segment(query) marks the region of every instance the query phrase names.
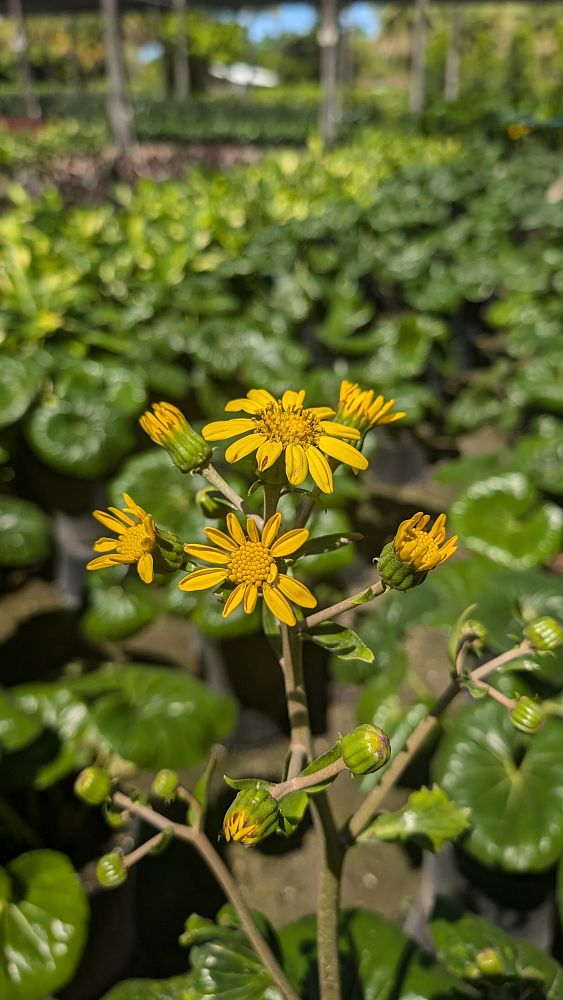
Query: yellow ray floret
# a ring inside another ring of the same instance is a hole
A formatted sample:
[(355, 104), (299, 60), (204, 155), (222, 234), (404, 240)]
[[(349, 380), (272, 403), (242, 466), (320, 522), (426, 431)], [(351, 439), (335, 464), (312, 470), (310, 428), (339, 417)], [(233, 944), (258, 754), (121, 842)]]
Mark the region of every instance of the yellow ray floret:
[(223, 828), (223, 832), (227, 842), (231, 840), (246, 844), (253, 842), (256, 838), (258, 830), (257, 824), (249, 822), (249, 817), (242, 811), (235, 811), (228, 819), (226, 818)]
[(446, 541), (446, 517), (444, 513), (440, 514), (430, 530), (425, 530), (431, 516), (418, 511), (413, 517), (402, 522), (397, 530), (393, 543), (396, 552), (402, 562), (407, 563), (419, 571), (426, 572), (438, 566), (455, 553), (456, 549), (457, 536), (453, 536)]
[(246, 534), (233, 512), (226, 517), (228, 534), (216, 528), (204, 528), (207, 538), (215, 545), (187, 544), (184, 548), (189, 555), (212, 565), (192, 571), (179, 582), (180, 590), (195, 591), (213, 588), (226, 581), (235, 584), (223, 608), (223, 617), (227, 617), (242, 603), (245, 614), (253, 613), (258, 597), (262, 597), (270, 610), (280, 621), (290, 626), (297, 624), (290, 602), (309, 609), (318, 603), (307, 587), (298, 581), (280, 572), (277, 560), (293, 554), (304, 544), (310, 533), (305, 529), (294, 529), (277, 537), (281, 524), (281, 514), (276, 513), (268, 520), (260, 534), (255, 521), (251, 517), (246, 520)]
[(92, 514), (99, 522), (116, 534), (117, 538), (101, 537), (95, 542), (93, 547), (95, 552), (104, 553), (89, 562), (86, 567), (89, 570), (103, 569), (120, 564), (137, 564), (137, 572), (144, 583), (151, 583), (154, 577), (153, 557), (152, 553), (156, 545), (155, 519), (136, 503), (128, 494), (124, 492), (123, 497), (126, 506), (122, 510), (109, 506), (107, 511), (97, 510)]
[(334, 410), (327, 407), (303, 408), (305, 392), (286, 391), (279, 400), (263, 389), (251, 389), (245, 398), (231, 400), (224, 409), (229, 412), (243, 411), (248, 417), (212, 422), (203, 428), (203, 436), (208, 441), (218, 441), (245, 435), (226, 449), (225, 457), (228, 462), (233, 463), (256, 451), (258, 472), (264, 472), (284, 454), (287, 478), (292, 485), (299, 486), (310, 472), (321, 492), (330, 493), (333, 489), (333, 477), (328, 458), (344, 463), (359, 471), (367, 468), (368, 460), (348, 441), (357, 442), (361, 435), (356, 428), (345, 426), (333, 420)]
[(362, 434), (377, 425), (388, 424), (403, 418), (406, 414), (402, 411), (391, 412), (395, 402), (394, 398), (386, 402), (382, 394), (376, 395), (374, 389), (364, 390), (357, 384), (343, 379), (340, 390), (339, 406), (336, 417), (340, 422), (358, 428)]

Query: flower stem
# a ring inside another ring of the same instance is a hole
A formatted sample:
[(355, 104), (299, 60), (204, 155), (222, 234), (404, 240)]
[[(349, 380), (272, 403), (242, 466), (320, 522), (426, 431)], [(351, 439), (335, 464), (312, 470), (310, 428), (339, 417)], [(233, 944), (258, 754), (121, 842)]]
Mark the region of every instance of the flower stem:
[(253, 514), (249, 506), (223, 478), (211, 463), (201, 470), (201, 475), (225, 497), (232, 505), (237, 510), (248, 515), (252, 515), (257, 522), (259, 527), (263, 526), (262, 519)]
[(533, 646), (526, 638), (520, 645), (509, 650), (501, 654), (473, 670), (470, 675), (473, 682), (477, 682), (483, 679), (495, 670), (517, 659), (530, 654), (533, 650)]
[(164, 832), (157, 834), (142, 844), (123, 858), (123, 865), (128, 869), (135, 865), (161, 843)]
[(309, 775), (297, 776), (273, 786), (270, 790), (273, 797), (277, 802), (293, 792), (303, 790), (316, 786), (335, 777), (344, 770), (346, 770), (346, 765), (342, 757), (339, 758), (320, 770)]
[(252, 913), (227, 867), (205, 834), (198, 830), (169, 820), (149, 807), (135, 802), (122, 792), (116, 791), (112, 797), (118, 806), (138, 815), (149, 824), (162, 831), (170, 831), (176, 838), (191, 844), (195, 848), (211, 870), (238, 914), (243, 929), (256, 953), (286, 1000), (299, 1000), (276, 959), (254, 921)]
[(290, 757), (287, 778), (292, 779), (298, 775), (304, 764), (312, 758), (312, 745), (309, 715), (300, 651), (297, 647), (298, 638), (294, 630), (282, 624), (281, 628), (282, 642), (282, 656), (280, 663), (283, 675), (290, 728), (290, 744), (289, 751)]
[(366, 603), (383, 594), (386, 589), (382, 582), (379, 579), (376, 583), (349, 597), (327, 608), (307, 617), (304, 622), (305, 626), (310, 629), (345, 612), (362, 603)]

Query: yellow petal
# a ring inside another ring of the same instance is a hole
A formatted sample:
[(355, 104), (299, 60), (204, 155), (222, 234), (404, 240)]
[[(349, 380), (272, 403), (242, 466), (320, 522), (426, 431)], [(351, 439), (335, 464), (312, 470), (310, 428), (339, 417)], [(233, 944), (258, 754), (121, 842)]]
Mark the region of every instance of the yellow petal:
[(306, 529), (293, 529), (280, 536), (271, 547), (271, 554), (276, 558), (290, 555), (303, 545), (309, 536), (309, 531)]
[(210, 527), (205, 527), (204, 532), (210, 541), (214, 542), (219, 547), (229, 552), (235, 551), (237, 547), (236, 543), (227, 535), (223, 532), (216, 528)]
[(112, 551), (116, 549), (117, 541), (116, 539), (102, 537), (95, 542), (93, 546), (94, 551), (99, 552), (107, 552)]
[(102, 555), (88, 562), (86, 566), (86, 570), (94, 570), (112, 567), (115, 565), (110, 556), (106, 555)]
[(282, 452), (283, 448), (281, 442), (266, 441), (258, 448), (257, 455), (257, 467), (260, 472), (263, 472), (272, 466), (277, 460)]
[(126, 506), (128, 508), (134, 513), (138, 515), (145, 514), (145, 512), (132, 498), (129, 494), (123, 492), (122, 496)]
[(269, 518), (264, 527), (262, 533), (262, 542), (265, 547), (270, 547), (276, 536), (279, 530), (282, 518), (281, 514), (277, 512)]
[(266, 389), (251, 389), (247, 394), (249, 399), (258, 403), (262, 409), (276, 403), (276, 399)]
[(257, 525), (253, 517), (248, 517), (246, 522), (247, 532), (249, 539), (254, 542), (260, 542), (260, 536)]
[(209, 441), (218, 441), (227, 439), (243, 433), (254, 431), (255, 427), (254, 421), (248, 418), (235, 418), (230, 420), (216, 421), (208, 424), (203, 428), (202, 433), (204, 438)]
[(390, 414), (382, 418), (377, 418), (377, 424), (388, 424), (403, 418), (406, 416), (406, 412), (400, 411), (395, 412), (397, 413)]
[(285, 464), (288, 481), (293, 485), (300, 485), (307, 476), (308, 468), (305, 451), (301, 445), (289, 444), (286, 449)]
[(302, 407), (305, 395), (305, 390), (301, 390), (299, 393), (292, 390), (286, 390), (282, 397), (282, 405), (284, 409), (296, 409)]
[(239, 605), (244, 596), (245, 584), (241, 583), (235, 587), (229, 596), (223, 608), (222, 617), (228, 617)]
[(312, 476), (316, 484), (322, 492), (329, 493), (333, 492), (333, 478), (331, 469), (326, 459), (318, 449), (312, 446), (307, 449), (306, 455), (309, 467)]
[(322, 421), (321, 426), (325, 434), (335, 437), (344, 438), (351, 440), (359, 440), (360, 436), (359, 431), (355, 428), (340, 424), (333, 421)]
[(258, 594), (257, 587), (253, 584), (245, 584), (244, 601), (244, 612), (247, 614), (251, 614), (254, 610), (256, 605)]
[(231, 556), (228, 552), (213, 547), (200, 544), (188, 544), (184, 546), (185, 552), (197, 558), (207, 562), (226, 565), (230, 562)]
[(226, 517), (227, 528), (233, 540), (240, 545), (245, 543), (246, 537), (242, 528), (236, 516), (232, 513), (228, 513)]
[(266, 441), (266, 436), (262, 434), (251, 434), (242, 438), (228, 446), (225, 452), (225, 460), (231, 464), (236, 462), (245, 457), (255, 450)]
[(217, 586), (227, 578), (228, 574), (228, 570), (206, 568), (202, 568), (194, 571), (182, 579), (178, 584), (179, 588), (185, 591), (197, 591), (211, 588)]
[(152, 582), (154, 578), (153, 563), (153, 556), (149, 553), (144, 553), (139, 560), (137, 566), (138, 575), (144, 583), (148, 584)]
[(313, 414), (320, 420), (325, 420), (330, 418), (335, 415), (335, 410), (329, 407), (324, 407), (321, 406), (317, 407), (308, 407), (305, 412), (308, 414)]
[(112, 506), (108, 506), (108, 511), (122, 521), (129, 527), (135, 526), (136, 522), (124, 511)]
[(334, 439), (327, 436), (321, 436), (318, 443), (320, 448), (331, 457), (352, 467), (353, 469), (364, 470), (368, 467), (368, 461), (365, 456), (354, 447), (343, 441)]
[(242, 411), (253, 415), (260, 411), (261, 406), (257, 401), (246, 398), (238, 398), (230, 401), (226, 404), (224, 408), (226, 412), (235, 412)]
[(124, 525), (114, 517), (101, 510), (95, 510), (92, 515), (106, 527), (118, 534), (123, 534), (126, 529)]
[(291, 626), (296, 624), (296, 618), (288, 602), (278, 590), (265, 583), (263, 586), (263, 596), (266, 604), (275, 617), (284, 623)]
[(280, 591), (291, 601), (303, 607), (310, 608), (314, 608), (317, 604), (317, 600), (305, 585), (294, 579), (283, 574), (280, 574), (277, 585)]

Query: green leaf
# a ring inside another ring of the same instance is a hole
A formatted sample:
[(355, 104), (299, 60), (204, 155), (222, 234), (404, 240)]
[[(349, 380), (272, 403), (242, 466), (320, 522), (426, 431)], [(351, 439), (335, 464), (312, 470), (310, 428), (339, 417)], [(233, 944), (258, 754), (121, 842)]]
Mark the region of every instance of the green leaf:
[(512, 872), (541, 871), (555, 863), (563, 849), (563, 753), (562, 726), (559, 719), (548, 719), (542, 730), (532, 736), (524, 736), (512, 726), (506, 709), (490, 699), (472, 702), (457, 715), (434, 760), (433, 776), (457, 805), (471, 808), (472, 829), (464, 840), (464, 849), (485, 865), (496, 866)]
[(125, 667), (109, 665), (98, 673), (101, 681), (107, 680), (108, 691), (96, 700), (90, 708), (90, 718), (100, 739), (115, 753), (141, 767), (153, 769), (187, 767), (205, 758), (212, 745), (230, 732), (235, 720), (235, 704), (232, 699), (216, 694), (196, 679), (171, 669), (132, 664)]
[(333, 533), (308, 539), (299, 551), (299, 558), (309, 555), (319, 555), (337, 550), (351, 543), (363, 539), (360, 533), (351, 531), (344, 533)]
[(279, 808), (281, 823), (281, 830), (285, 836), (291, 836), (299, 826), (303, 819), (307, 810), (309, 802), (309, 798), (307, 793), (303, 791), (298, 791), (289, 794), (282, 799), (279, 804)]
[(0, 566), (26, 566), (43, 560), (48, 556), (51, 543), (49, 518), (34, 504), (16, 497), (4, 496), (0, 498)]
[(434, 852), (438, 851), (445, 841), (457, 839), (469, 826), (470, 809), (457, 807), (439, 786), (435, 785), (430, 789), (423, 787), (410, 795), (407, 804), (398, 812), (380, 814), (361, 836), (361, 840), (380, 840), (384, 841), (407, 840), (411, 839)]
[(0, 364), (0, 428), (12, 424), (25, 414), (40, 386), (43, 373), (41, 367), (30, 358), (25, 361), (4, 355)]
[[(190, 947), (190, 960), (192, 968), (190, 985), (197, 1000), (209, 997), (226, 1000), (282, 1000), (280, 992), (274, 985), (270, 975), (258, 959), (245, 934), (236, 927), (219, 925), (193, 914), (186, 923), (186, 931), (182, 937), (181, 942)], [(223, 911), (216, 918), (221, 921)]]
[[(315, 578), (330, 577), (353, 565), (356, 557), (354, 547), (351, 543), (329, 550), (317, 553), (309, 552), (302, 566), (304, 572)], [(334, 508), (329, 508), (324, 511), (316, 509), (311, 518), (311, 533), (319, 534), (319, 536), (334, 535), (348, 539), (353, 536), (350, 520), (344, 511)]]
[(153, 590), (138, 580), (127, 577), (121, 585), (117, 581), (124, 576), (120, 567), (115, 575), (116, 582), (112, 585), (113, 574), (111, 570), (98, 574), (94, 573), (89, 575), (90, 605), (81, 620), (81, 627), (85, 635), (93, 641), (118, 641), (124, 639), (145, 627), (153, 620), (160, 610)]
[(429, 712), (430, 704), (422, 701), (416, 701), (407, 706), (403, 705), (397, 696), (392, 696), (382, 703), (370, 721), (384, 730), (390, 740), (393, 754), (389, 762), (376, 772), (363, 776), (360, 781), (362, 791), (367, 792), (379, 784), (398, 753), (405, 748), (412, 734), (420, 723), (425, 719)]
[(88, 921), (88, 904), (80, 881), (69, 860), (62, 854), (49, 850), (37, 850), (20, 855), (0, 871), (0, 996), (15, 1000), (43, 1000), (46, 995), (59, 990), (72, 976), (80, 958), (85, 943)]
[(109, 403), (91, 397), (78, 397), (69, 402), (65, 399), (50, 399), (34, 410), (27, 423), (27, 436), (32, 449), (46, 464), (63, 473), (80, 478), (98, 478), (110, 472), (124, 453), (132, 447), (134, 441), (129, 420)]
[(456, 500), (451, 510), (451, 529), (459, 534), (466, 546), (486, 556), (498, 565), (516, 569), (530, 568), (544, 561), (559, 550), (562, 535), (563, 515), (558, 507), (552, 504), (539, 504), (535, 490), (523, 475), (516, 473), (511, 473), (475, 483)]
[(39, 736), (43, 728), (43, 723), (37, 711), (24, 711), (7, 691), (0, 689), (0, 744), (5, 750), (10, 752), (19, 750), (31, 743)]
[(550, 416), (542, 416), (536, 423), (536, 433), (523, 437), (516, 444), (513, 461), (518, 468), (532, 479), (537, 486), (549, 492), (559, 495), (563, 494), (563, 465), (561, 458), (563, 451), (563, 426), (561, 420)]
[[(448, 900), (439, 900), (429, 926), (439, 959), (457, 976), (466, 976), (486, 982), (490, 977), (491, 983), (501, 992), (503, 983), (522, 989), (518, 993), (510, 991), (510, 996), (540, 996), (546, 1000), (558, 1000), (563, 994), (563, 970), (559, 964), (537, 947), (524, 941), (512, 938), (494, 924), (472, 913), (463, 911), (460, 907)], [(487, 965), (482, 961), (485, 957), (494, 959), (495, 972), (491, 976), (487, 975)], [(531, 993), (530, 987), (539, 988)]]
[(163, 980), (150, 980), (146, 979), (128, 980), (117, 985), (104, 995), (103, 1000), (199, 1000), (198, 994), (193, 991), (191, 983), (192, 979), (191, 973)]
[(174, 532), (187, 541), (199, 541), (202, 534), (203, 518), (195, 502), (195, 495), (201, 484), (193, 477), (181, 474), (164, 449), (155, 447), (136, 455), (125, 462), (110, 485), (111, 502), (117, 506), (122, 506), (122, 493), (127, 492), (145, 509), (152, 514), (160, 527)]
[[(476, 993), (421, 950), (399, 929), (375, 913), (359, 910), (342, 913), (340, 924), (340, 943), (346, 1000), (364, 1000), (369, 997), (375, 1000), (459, 1000), (463, 997), (477, 997)], [(304, 918), (281, 929), (279, 935), (284, 968), (302, 1000), (318, 1000), (316, 961), (316, 928), (314, 918)]]
[[(46, 732), (43, 739), (22, 752), (0, 759), (0, 783), (5, 787), (25, 787), (30, 784), (39, 789), (46, 788), (91, 761), (92, 751), (84, 739), (88, 724), (88, 710), (83, 701), (63, 684), (31, 683), (12, 688), (9, 694), (24, 713), (37, 716)], [(57, 737), (56, 741), (47, 738), (51, 733)]]
[(374, 659), (373, 653), (354, 631), (336, 623), (328, 621), (316, 626), (307, 633), (306, 637), (318, 645), (345, 660), (359, 660), (366, 663), (372, 663)]

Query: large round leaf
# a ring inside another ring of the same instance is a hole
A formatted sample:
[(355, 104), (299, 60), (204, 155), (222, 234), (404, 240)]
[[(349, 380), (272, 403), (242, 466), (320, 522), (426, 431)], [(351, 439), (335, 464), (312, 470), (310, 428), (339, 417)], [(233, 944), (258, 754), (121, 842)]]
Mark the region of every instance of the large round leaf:
[(122, 467), (110, 486), (110, 493), (113, 503), (121, 505), (123, 492), (127, 492), (143, 507), (152, 514), (160, 527), (176, 532), (183, 540), (202, 541), (203, 517), (195, 503), (195, 495), (202, 482), (190, 476), (182, 475), (172, 463), (168, 453), (162, 448), (154, 447), (129, 459)]
[(46, 558), (50, 549), (50, 522), (44, 513), (34, 504), (16, 497), (0, 496), (0, 566), (24, 566), (38, 562)]
[(69, 860), (62, 854), (49, 850), (37, 850), (20, 855), (0, 871), (0, 995), (7, 1000), (41, 1000), (64, 985), (71, 977), (81, 956), (86, 936), (88, 920), (88, 905), (81, 883)]
[(40, 734), (43, 728), (42, 720), (37, 710), (26, 711), (18, 705), (9, 692), (0, 689), (0, 746), (8, 751), (17, 751), (34, 741)]
[(500, 565), (515, 569), (529, 568), (542, 562), (558, 551), (562, 537), (563, 515), (559, 508), (551, 504), (540, 504), (534, 489), (525, 477), (517, 473), (510, 473), (503, 476), (494, 477), (476, 483), (458, 497), (451, 509), (451, 527), (460, 537), (464, 545), (486, 556)]
[(443, 739), (434, 762), (433, 777), (458, 805), (470, 807), (472, 828), (464, 841), (464, 848), (482, 863), (515, 872), (540, 871), (554, 864), (563, 849), (563, 725), (559, 719), (549, 719), (542, 730), (532, 736), (524, 736), (511, 725), (506, 708), (491, 700), (474, 702), (456, 716), (448, 733)]
[(147, 586), (137, 579), (127, 576), (123, 580), (123, 567), (107, 570), (99, 574), (89, 574), (89, 605), (81, 621), (81, 627), (85, 635), (94, 641), (118, 641), (134, 634), (149, 624), (159, 611), (154, 589)]
[(521, 438), (515, 449), (514, 460), (522, 471), (528, 475), (540, 487), (555, 494), (563, 494), (563, 425), (561, 421), (551, 416), (543, 416), (537, 423), (537, 433)]
[(49, 400), (34, 411), (27, 425), (27, 436), (34, 451), (48, 465), (66, 474), (81, 478), (98, 478), (111, 470), (122, 455), (132, 446), (133, 438), (128, 419), (108, 403), (87, 397), (70, 400)]
[(3, 357), (0, 366), (0, 427), (6, 426), (18, 420), (27, 410), (40, 385), (42, 374), (41, 368), (31, 359), (24, 361), (10, 357)]
[(235, 720), (235, 704), (233, 700), (217, 694), (196, 679), (174, 670), (136, 664), (125, 667), (110, 667), (106, 673), (109, 690), (94, 702), (90, 710), (90, 717), (101, 739), (116, 753), (140, 767), (159, 769), (167, 767), (175, 768), (189, 766), (203, 759), (213, 744), (228, 734)]
[(67, 363), (67, 370), (58, 375), (55, 390), (58, 397), (69, 403), (74, 404), (84, 399), (101, 400), (110, 405), (114, 410), (133, 417), (141, 411), (146, 402), (146, 391), (144, 379), (138, 369), (128, 367), (106, 358), (103, 363), (89, 359), (78, 362), (74, 359)]

